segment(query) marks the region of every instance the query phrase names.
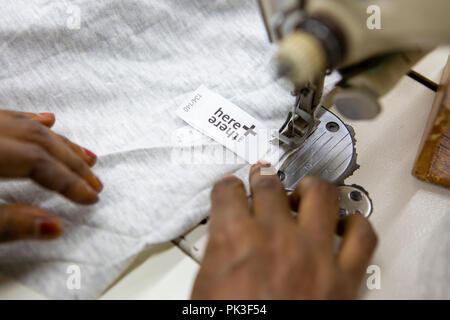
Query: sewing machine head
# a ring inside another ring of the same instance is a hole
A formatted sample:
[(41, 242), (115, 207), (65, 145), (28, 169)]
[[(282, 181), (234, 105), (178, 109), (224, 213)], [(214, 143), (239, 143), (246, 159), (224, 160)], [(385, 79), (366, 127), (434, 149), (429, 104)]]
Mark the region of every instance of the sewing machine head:
[[(372, 213), (372, 203), (366, 191), (357, 185), (348, 186), (343, 183), (357, 169), (354, 130), (326, 108), (321, 105), (325, 76), (325, 71), (307, 81), (295, 81), (296, 77), (281, 63), (278, 67), (282, 75), (289, 75), (295, 86), (293, 94), (296, 98), (293, 108), (279, 132), (278, 140), (284, 152), (278, 174), (288, 190), (293, 190), (300, 180), (309, 175), (319, 176), (338, 185), (340, 194), (342, 216), (359, 213), (367, 217)], [(275, 42), (282, 40), (286, 36), (292, 34), (305, 19), (304, 9), (305, 1), (301, 0), (259, 0), (261, 11), (270, 41)], [(277, 61), (283, 61), (279, 56)]]
[[(332, 106), (348, 119), (357, 120), (369, 120), (374, 118), (383, 110), (379, 99), (393, 89), (403, 76), (409, 72), (413, 65), (426, 55), (430, 49), (425, 42), (422, 48), (415, 43), (401, 47), (396, 43), (403, 43), (403, 39), (410, 38), (409, 33), (395, 41), (391, 41), (395, 37), (399, 37), (397, 33), (389, 35), (386, 29), (383, 37), (370, 26), (366, 15), (370, 8), (362, 1), (342, 1), (324, 0), (318, 1), (296, 0), (258, 0), (270, 41), (278, 43), (277, 61), (279, 73), (290, 80), (300, 92), (304, 87), (319, 87), (327, 70), (339, 70), (342, 79), (324, 98), (322, 103), (328, 108)], [(399, 24), (400, 30), (405, 30), (401, 26), (411, 19), (403, 17), (403, 8), (398, 3), (398, 7), (388, 6), (383, 10), (396, 18), (395, 9), (404, 20), (400, 23), (397, 18), (390, 23)], [(445, 27), (435, 27), (441, 34), (442, 39), (449, 39)], [(448, 2), (441, 1), (442, 10), (448, 7)], [(415, 5), (419, 8), (423, 2), (415, 1)], [(424, 27), (432, 25), (424, 22)], [(390, 32), (394, 30), (391, 25)]]
[(344, 53), (340, 45), (339, 39), (335, 39), (335, 34), (332, 30), (333, 26), (313, 17), (309, 17), (306, 11), (307, 0), (259, 0), (259, 4), (268, 36), (270, 41), (279, 43), (279, 51), (277, 56), (278, 68), (280, 75), (287, 77), (294, 83), (297, 88), (301, 88), (310, 83), (318, 82), (322, 78), (327, 68), (333, 67), (337, 61), (339, 61)]

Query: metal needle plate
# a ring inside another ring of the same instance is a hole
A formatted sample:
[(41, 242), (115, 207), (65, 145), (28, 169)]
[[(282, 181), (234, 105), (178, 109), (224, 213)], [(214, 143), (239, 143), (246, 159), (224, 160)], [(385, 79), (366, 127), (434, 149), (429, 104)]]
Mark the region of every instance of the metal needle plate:
[(345, 125), (336, 115), (321, 106), (317, 114), (317, 119), (321, 121), (316, 129), (306, 140), (301, 146), (292, 151), (280, 167), (279, 174), (282, 179), (284, 184), (287, 189), (294, 189), (301, 179), (307, 176), (316, 176), (339, 185), (357, 169), (354, 135), (353, 130)]

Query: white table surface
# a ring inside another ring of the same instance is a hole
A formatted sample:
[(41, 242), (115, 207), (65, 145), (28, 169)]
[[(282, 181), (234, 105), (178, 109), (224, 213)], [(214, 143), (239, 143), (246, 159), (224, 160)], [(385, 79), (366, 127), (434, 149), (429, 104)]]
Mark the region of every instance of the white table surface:
[[(408, 209), (413, 198), (422, 192), (430, 192), (445, 197), (450, 195), (447, 190), (418, 181), (410, 174), (435, 94), (423, 85), (405, 76), (399, 86), (382, 100), (384, 108), (383, 114), (375, 120), (368, 122), (350, 123), (356, 130), (360, 169), (350, 180), (368, 189), (375, 204), (375, 212), (371, 219), (379, 235), (380, 243), (378, 250), (390, 251), (389, 242), (382, 239), (392, 239), (392, 234), (388, 233), (389, 215)], [(101, 299), (188, 299), (199, 265), (179, 248), (170, 242), (155, 247), (142, 254), (124, 276), (105, 292)], [(443, 47), (435, 50), (416, 66), (414, 70), (438, 84), (450, 51), (450, 47)], [(28, 288), (14, 280), (0, 276), (0, 299), (47, 299), (43, 295)], [(207, 227), (201, 226), (187, 236), (201, 251), (206, 242)], [(384, 295), (380, 292), (362, 292), (363, 298), (392, 298), (389, 294)], [(382, 134), (398, 136), (390, 144), (380, 145), (378, 137)], [(398, 121), (409, 124), (402, 127), (402, 133), (398, 132)], [(378, 183), (385, 178), (391, 182), (388, 186)], [(380, 259), (377, 254), (374, 260)], [(405, 187), (395, 189), (400, 185)]]

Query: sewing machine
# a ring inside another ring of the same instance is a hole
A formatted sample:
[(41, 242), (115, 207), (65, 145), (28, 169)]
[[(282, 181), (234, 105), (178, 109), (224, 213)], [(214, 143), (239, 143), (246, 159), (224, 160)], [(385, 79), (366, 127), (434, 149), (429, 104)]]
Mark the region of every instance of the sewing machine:
[[(345, 185), (345, 179), (352, 175), (358, 168), (355, 144), (355, 133), (352, 127), (347, 125), (337, 116), (321, 105), (326, 71), (304, 83), (295, 83), (295, 88), (292, 93), (296, 100), (292, 110), (288, 115), (286, 121), (280, 129), (278, 139), (284, 155), (280, 162), (278, 174), (287, 190), (293, 190), (301, 179), (309, 175), (318, 176), (339, 185), (341, 207), (340, 212), (341, 216), (358, 213), (369, 217), (373, 210), (372, 202), (368, 194), (362, 187), (355, 185)], [(304, 1), (259, 1), (261, 11), (270, 41), (280, 41), (287, 35), (291, 34), (301, 22), (305, 20)], [(290, 73), (291, 66), (283, 61), (282, 53), (278, 58), (280, 75), (285, 75)]]
[[(446, 15), (438, 12), (448, 12), (450, 3), (438, 0), (431, 9), (434, 14), (432, 22), (422, 19), (414, 41), (404, 40), (406, 34), (401, 31), (414, 31), (418, 27), (411, 24), (408, 14), (421, 15), (420, 8), (424, 7), (423, 2), (409, 1), (407, 11), (404, 0), (396, 1), (388, 7), (385, 3), (379, 1), (370, 6), (360, 1), (348, 0), (335, 1), (319, 0), (314, 1), (298, 0), (258, 0), (270, 42), (279, 42), (277, 59), (279, 74), (290, 79), (294, 86), (293, 94), (297, 99), (285, 123), (280, 130), (279, 141), (285, 153), (280, 165), (278, 174), (288, 190), (293, 189), (301, 179), (308, 175), (314, 175), (335, 183), (339, 186), (341, 206), (341, 216), (358, 213), (368, 218), (372, 211), (372, 203), (367, 192), (358, 185), (347, 186), (344, 181), (359, 168), (356, 161), (355, 131), (328, 109), (334, 107), (347, 118), (357, 120), (374, 118), (381, 112), (380, 97), (388, 93), (400, 80), (436, 43), (448, 41), (450, 34)], [(323, 97), (324, 80), (326, 75), (336, 68), (340, 69), (342, 79), (333, 90)], [(400, 31), (389, 30), (381, 32), (382, 13), (391, 28), (394, 20)], [(379, 17), (365, 15), (379, 10)], [(378, 23), (369, 23), (370, 18), (379, 18)], [(367, 20), (366, 26), (360, 27)], [(364, 39), (370, 43), (365, 45)]]

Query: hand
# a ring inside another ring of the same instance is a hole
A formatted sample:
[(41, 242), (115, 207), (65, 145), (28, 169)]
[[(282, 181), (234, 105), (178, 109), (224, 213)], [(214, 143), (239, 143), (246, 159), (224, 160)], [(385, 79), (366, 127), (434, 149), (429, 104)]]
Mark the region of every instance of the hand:
[[(193, 299), (347, 299), (356, 298), (361, 281), (376, 246), (376, 236), (369, 222), (359, 215), (350, 216), (343, 221), (341, 232), (343, 239), (339, 252), (334, 252), (334, 238), (338, 224), (338, 194), (335, 186), (319, 179), (310, 177), (303, 179), (290, 197), (288, 197), (278, 177), (261, 175), (260, 169), (269, 165), (259, 163), (250, 170), (250, 182), (252, 197), (252, 206), (248, 201), (243, 183), (237, 177), (227, 176), (214, 186), (211, 197), (212, 201), (211, 215), (210, 236), (203, 262), (195, 283), (192, 295)], [(299, 213), (297, 221), (291, 216), (291, 208)]]
[[(47, 189), (58, 192), (67, 198), (79, 204), (91, 204), (98, 201), (98, 194), (103, 188), (102, 184), (89, 168), (96, 163), (96, 156), (91, 152), (71, 142), (67, 139), (51, 131), (50, 127), (54, 124), (55, 118), (53, 114), (34, 114), (0, 110), (0, 177), (9, 178), (30, 178)], [(51, 239), (59, 236), (62, 231), (62, 225), (59, 219), (51, 213), (41, 209), (23, 205), (0, 206), (0, 242), (25, 239)]]

